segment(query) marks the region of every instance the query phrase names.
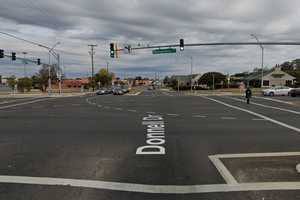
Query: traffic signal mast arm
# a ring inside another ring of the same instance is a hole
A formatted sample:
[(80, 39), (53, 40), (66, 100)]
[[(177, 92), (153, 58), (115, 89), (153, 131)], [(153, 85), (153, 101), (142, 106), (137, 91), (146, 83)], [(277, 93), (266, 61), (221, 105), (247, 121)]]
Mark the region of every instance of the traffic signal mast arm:
[(21, 58), (16, 56), (18, 55), (14, 52), (11, 53), (11, 55), (8, 55), (4, 53), (4, 50), (0, 49), (0, 54), (3, 55), (3, 57), (2, 56), (0, 58), (3, 58), (5, 57), (10, 58), (13, 60), (20, 60), (28, 62), (34, 63), (38, 65), (42, 64), (41, 63), (41, 59), (37, 58), (39, 59), (36, 60), (25, 58)]
[[(240, 46), (247, 45), (271, 45), (291, 45), (295, 46), (300, 45), (300, 42), (259, 42), (261, 43), (253, 42), (227, 42), (223, 43), (196, 43), (184, 44), (184, 47), (188, 47), (205, 46), (226, 46), (226, 45), (230, 46), (230, 45), (234, 46), (236, 45)], [(152, 49), (163, 48), (176, 47), (180, 47), (180, 44), (169, 44), (165, 45), (157, 45), (141, 47), (135, 47), (131, 48), (131, 50), (135, 50)], [(121, 51), (128, 50), (127, 46), (126, 48), (119, 49), (119, 51)]]

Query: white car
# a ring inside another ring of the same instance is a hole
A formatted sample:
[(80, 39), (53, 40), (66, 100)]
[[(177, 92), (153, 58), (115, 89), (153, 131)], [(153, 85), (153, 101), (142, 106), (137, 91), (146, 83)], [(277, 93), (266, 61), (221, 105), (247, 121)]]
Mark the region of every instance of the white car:
[(290, 92), (292, 88), (291, 88), (284, 86), (275, 86), (277, 87), (273, 87), (266, 89), (262, 90), (263, 95), (266, 96), (286, 96), (290, 95)]

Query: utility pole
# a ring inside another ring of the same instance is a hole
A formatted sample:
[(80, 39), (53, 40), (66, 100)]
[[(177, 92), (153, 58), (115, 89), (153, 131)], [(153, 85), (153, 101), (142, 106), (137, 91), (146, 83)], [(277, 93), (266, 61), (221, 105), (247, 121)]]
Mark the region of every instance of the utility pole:
[(91, 44), (92, 45), (88, 45), (91, 49), (92, 50), (88, 53), (91, 55), (92, 69), (92, 84), (93, 92), (95, 90), (94, 81), (94, 54), (95, 56), (94, 48), (98, 46), (97, 45)]
[(215, 90), (215, 74), (213, 72), (212, 76), (213, 80), (213, 90)]
[(27, 77), (26, 68), (26, 56), (27, 52), (22, 52), (24, 56), (23, 65), (24, 63), (24, 77)]
[(107, 73), (109, 73), (109, 62), (105, 63), (107, 64), (106, 68), (107, 66)]
[(191, 55), (191, 93), (193, 90), (193, 75), (192, 77), (193, 71), (193, 58)]

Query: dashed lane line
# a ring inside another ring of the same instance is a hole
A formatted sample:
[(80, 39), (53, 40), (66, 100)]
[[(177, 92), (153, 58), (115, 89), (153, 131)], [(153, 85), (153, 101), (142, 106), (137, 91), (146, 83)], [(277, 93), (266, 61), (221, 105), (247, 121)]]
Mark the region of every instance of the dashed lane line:
[(156, 114), (156, 112), (145, 112), (148, 114)]
[(256, 121), (265, 121), (265, 119), (261, 118), (254, 118), (251, 120)]
[(278, 125), (292, 130), (298, 132), (296, 133), (300, 133), (300, 129), (291, 125), (287, 124), (271, 118), (266, 116), (249, 110), (236, 106), (226, 103), (222, 101), (207, 97), (202, 96), (201, 98), (207, 99), (223, 105), (231, 108), (245, 112), (260, 118), (262, 118), (270, 122)]
[(238, 118), (234, 117), (221, 117), (221, 119), (226, 120), (234, 120)]
[(250, 191), (282, 190), (280, 191), (289, 190), (300, 190), (300, 182), (265, 182), (251, 183), (229, 184), (218, 184), (196, 185), (153, 185), (130, 183), (113, 182), (93, 180), (73, 179), (42, 177), (13, 176), (8, 176), (4, 175), (0, 177), (0, 183), (23, 184), (37, 185), (58, 186), (63, 186), (83, 188), (100, 189), (117, 191), (134, 192), (144, 193), (163, 194), (187, 194), (206, 193), (227, 192)]
[(179, 114), (168, 113), (165, 115), (171, 116), (175, 116), (173, 117), (179, 116)]
[(193, 117), (198, 118), (206, 118), (208, 116), (202, 115), (193, 115)]
[(128, 109), (127, 111), (132, 112), (137, 112), (137, 110)]
[(122, 111), (124, 109), (120, 108), (114, 108), (115, 110)]

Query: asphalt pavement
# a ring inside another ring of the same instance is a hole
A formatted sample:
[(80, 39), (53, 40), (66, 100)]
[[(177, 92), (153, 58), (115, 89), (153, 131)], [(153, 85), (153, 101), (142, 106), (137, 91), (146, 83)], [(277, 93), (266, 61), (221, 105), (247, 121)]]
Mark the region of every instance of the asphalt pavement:
[[(300, 128), (299, 119), (300, 109), (295, 99), (293, 104), (282, 102), (259, 98), (253, 98), (251, 104), (247, 105), (242, 97), (232, 96), (187, 96), (182, 93), (155, 90), (150, 91), (146, 90), (136, 96), (117, 96), (109, 95), (97, 96), (89, 95), (77, 97), (27, 99), (6, 99), (0, 107), (0, 199), (147, 199), (300, 199), (300, 179), (296, 166), (300, 160)], [(147, 149), (139, 155), (137, 149), (143, 147)], [(164, 149), (163, 153), (158, 151)]]

